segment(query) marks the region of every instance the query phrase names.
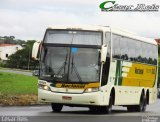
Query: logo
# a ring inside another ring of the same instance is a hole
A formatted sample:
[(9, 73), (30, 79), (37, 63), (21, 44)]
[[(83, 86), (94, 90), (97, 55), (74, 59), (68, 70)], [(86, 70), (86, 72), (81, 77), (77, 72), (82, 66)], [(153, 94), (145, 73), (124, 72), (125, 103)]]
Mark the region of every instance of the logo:
[(105, 1), (100, 4), (99, 7), (101, 10), (101, 11), (112, 12), (122, 11), (126, 12), (127, 11), (132, 12), (130, 11), (135, 12), (158, 12), (159, 10), (159, 8), (160, 6), (156, 4), (150, 4), (138, 3), (135, 5), (131, 4), (127, 5), (129, 4), (123, 5), (125, 4), (119, 4), (115, 2), (117, 1), (113, 1), (110, 0), (106, 1)]
[(29, 120), (27, 117), (23, 116), (2, 116), (1, 119), (2, 122), (28, 122)]
[[(115, 1), (106, 1), (102, 3), (101, 3), (99, 7), (100, 7), (102, 11), (109, 11), (113, 9), (113, 5), (115, 4)], [(111, 3), (112, 5), (108, 7), (104, 7), (108, 4)]]
[(158, 117), (150, 116), (142, 116), (142, 122), (158, 122), (159, 118)]
[(84, 89), (85, 87), (85, 85), (83, 84), (62, 84), (58, 87), (62, 88), (66, 88), (66, 90), (70, 88), (75, 89)]
[(143, 74), (144, 72), (144, 70), (143, 69), (135, 68), (135, 74)]

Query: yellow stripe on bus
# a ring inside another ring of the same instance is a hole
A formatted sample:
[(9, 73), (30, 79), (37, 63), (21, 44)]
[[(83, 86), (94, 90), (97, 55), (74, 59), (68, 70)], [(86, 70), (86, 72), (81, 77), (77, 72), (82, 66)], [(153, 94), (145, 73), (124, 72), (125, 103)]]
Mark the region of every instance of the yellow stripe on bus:
[[(127, 77), (123, 77), (122, 82), (122, 86), (134, 86), (149, 87), (153, 87), (155, 82), (156, 74), (156, 66), (146, 65), (144, 64), (132, 63), (132, 65), (133, 66), (129, 67), (129, 71), (124, 73), (128, 74), (125, 76)], [(123, 67), (127, 67), (128, 68), (127, 66), (123, 66)]]
[(64, 88), (77, 89), (82, 89), (91, 88), (100, 87), (100, 83), (98, 82), (94, 83), (82, 84), (77, 84), (75, 83), (71, 84), (61, 83), (57, 83), (56, 86), (58, 88)]

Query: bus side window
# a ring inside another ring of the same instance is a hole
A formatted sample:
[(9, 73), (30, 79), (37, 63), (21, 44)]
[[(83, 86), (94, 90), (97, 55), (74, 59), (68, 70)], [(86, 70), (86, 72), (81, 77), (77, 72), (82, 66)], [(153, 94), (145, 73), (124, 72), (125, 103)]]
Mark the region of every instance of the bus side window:
[(136, 45), (135, 40), (128, 38), (127, 37), (128, 43), (128, 60), (131, 61), (135, 61), (136, 49)]
[(128, 44), (126, 43), (128, 43), (126, 38), (122, 36), (118, 36), (120, 37), (120, 47), (121, 59), (124, 60), (128, 60), (128, 54), (127, 56), (128, 50)]
[(113, 40), (112, 38), (113, 42), (113, 49), (112, 47), (113, 51), (113, 58), (120, 59), (121, 58), (120, 49), (120, 36), (113, 34), (113, 38), (112, 36)]
[(105, 35), (105, 39), (104, 44), (108, 45), (107, 52), (107, 56), (110, 56), (111, 48), (111, 42), (110, 37), (111, 39), (110, 33), (107, 32)]
[(136, 56), (135, 54), (136, 60), (134, 61), (138, 62), (141, 62), (142, 60), (142, 51), (141, 42), (137, 41), (136, 42), (136, 51), (135, 49), (136, 53), (135, 52)]

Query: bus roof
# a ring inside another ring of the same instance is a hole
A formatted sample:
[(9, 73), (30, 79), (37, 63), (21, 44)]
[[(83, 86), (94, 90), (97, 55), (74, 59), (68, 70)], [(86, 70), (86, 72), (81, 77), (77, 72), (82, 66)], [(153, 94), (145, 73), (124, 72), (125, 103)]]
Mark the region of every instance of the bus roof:
[(82, 25), (74, 26), (76, 25), (70, 26), (66, 26), (67, 25), (63, 26), (56, 26), (46, 28), (48, 29), (63, 29), (78, 30), (84, 30), (95, 31), (110, 32), (114, 33), (115, 34), (123, 36), (134, 39), (148, 43), (152, 44), (157, 45), (157, 43), (154, 39), (150, 38), (148, 38), (142, 37), (127, 31), (117, 28), (109, 26), (90, 26)]

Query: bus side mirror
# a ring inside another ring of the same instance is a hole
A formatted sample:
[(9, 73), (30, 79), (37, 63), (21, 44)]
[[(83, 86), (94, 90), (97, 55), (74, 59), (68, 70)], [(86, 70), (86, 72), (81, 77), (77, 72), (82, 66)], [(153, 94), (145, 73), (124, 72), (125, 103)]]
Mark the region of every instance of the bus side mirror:
[(107, 50), (107, 45), (102, 45), (101, 54), (101, 62), (105, 63), (106, 62)]
[(33, 44), (32, 51), (32, 59), (35, 60), (39, 60), (39, 54), (41, 42), (36, 42)]

